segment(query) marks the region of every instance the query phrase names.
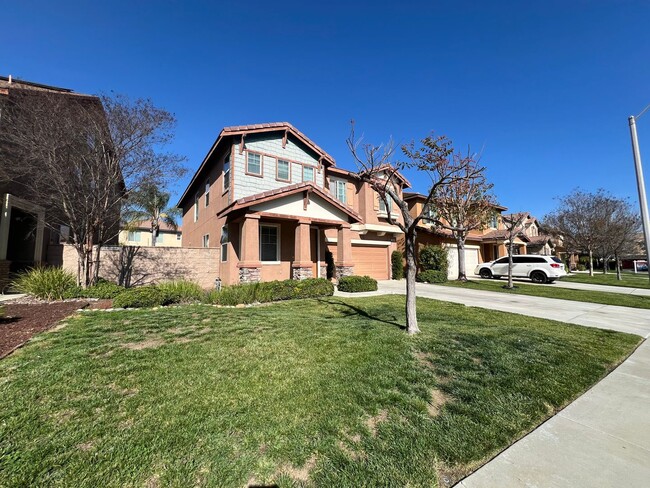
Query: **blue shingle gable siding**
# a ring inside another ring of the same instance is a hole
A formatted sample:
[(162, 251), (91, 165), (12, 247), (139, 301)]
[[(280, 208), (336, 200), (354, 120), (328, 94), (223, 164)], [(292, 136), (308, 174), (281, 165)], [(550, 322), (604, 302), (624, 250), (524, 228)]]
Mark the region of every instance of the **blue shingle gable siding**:
[[(318, 167), (318, 157), (309, 151), (305, 150), (302, 145), (296, 143), (289, 137), (284, 148), (282, 146), (282, 133), (258, 134), (246, 136), (244, 151), (241, 155), (239, 149), (239, 144), (235, 144), (235, 155), (233, 167), (235, 174), (234, 200), (266, 191), (280, 188), (290, 184), (302, 182), (302, 163)], [(247, 150), (263, 154), (263, 178), (246, 174), (246, 166)], [(290, 162), (291, 183), (276, 180), (276, 165), (277, 159), (282, 159)], [(316, 167), (315, 172), (317, 185), (323, 188), (324, 180), (324, 170), (319, 171)]]

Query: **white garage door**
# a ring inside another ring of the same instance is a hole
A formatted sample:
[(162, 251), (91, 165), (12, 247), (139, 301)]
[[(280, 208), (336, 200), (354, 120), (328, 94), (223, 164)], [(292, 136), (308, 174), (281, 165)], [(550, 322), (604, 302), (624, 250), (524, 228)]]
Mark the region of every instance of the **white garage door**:
[[(479, 263), (479, 246), (465, 246), (465, 260), (466, 274), (469, 279), (474, 275), (474, 269)], [(448, 279), (458, 279), (458, 250), (456, 245), (448, 245), (447, 249), (448, 251), (448, 260), (449, 264), (448, 271)]]

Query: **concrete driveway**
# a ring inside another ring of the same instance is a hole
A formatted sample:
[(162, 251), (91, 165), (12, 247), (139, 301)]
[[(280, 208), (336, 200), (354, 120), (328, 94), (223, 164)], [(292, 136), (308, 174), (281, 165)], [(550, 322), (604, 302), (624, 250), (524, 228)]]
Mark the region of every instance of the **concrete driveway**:
[[(570, 405), (457, 484), (456, 488), (620, 488), (647, 488), (650, 484), (650, 344), (646, 340), (623, 364)], [(631, 333), (646, 338), (650, 335), (650, 311), (646, 310), (545, 298), (456, 288), (424, 284), (417, 284), (417, 296), (525, 315), (562, 321), (580, 325)], [(355, 296), (405, 293), (405, 282), (384, 281), (379, 283), (379, 291), (361, 294), (337, 294), (347, 296)]]

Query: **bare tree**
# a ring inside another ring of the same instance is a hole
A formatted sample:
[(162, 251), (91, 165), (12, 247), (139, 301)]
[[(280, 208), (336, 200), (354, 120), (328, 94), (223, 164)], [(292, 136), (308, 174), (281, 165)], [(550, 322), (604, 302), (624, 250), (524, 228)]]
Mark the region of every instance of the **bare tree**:
[(182, 157), (164, 152), (164, 146), (172, 139), (175, 120), (172, 114), (156, 107), (148, 100), (130, 100), (123, 96), (97, 98), (66, 93), (12, 89), (1, 120), (0, 160), (12, 162), (5, 169), (5, 178), (25, 195), (46, 208), (46, 225), (58, 233), (60, 226), (69, 227), (71, 242), (78, 254), (78, 282), (85, 287), (98, 279), (101, 246), (118, 234), (121, 203), (130, 193), (146, 184), (160, 184), (183, 173)]
[(346, 142), (359, 170), (357, 175), (360, 180), (368, 183), (384, 203), (387, 209), (391, 207), (391, 201), (395, 203), (402, 217), (403, 222), (394, 219), (391, 212), (387, 212), (388, 223), (399, 227), (404, 232), (405, 242), (405, 256), (407, 265), (406, 282), (406, 324), (409, 335), (420, 332), (417, 321), (415, 284), (417, 252), (416, 245), (417, 225), (425, 217), (424, 210), (414, 217), (410, 215), (408, 205), (404, 200), (399, 189), (401, 185), (400, 171), (407, 169), (414, 169), (427, 175), (431, 185), (423, 209), (427, 207), (444, 187), (462, 179), (473, 178), (482, 171), (482, 168), (472, 168), (469, 162), (464, 158), (455, 157), (452, 143), (447, 137), (430, 135), (422, 139), (419, 148), (412, 142), (401, 147), (406, 160), (390, 163), (395, 153), (392, 141), (385, 145), (375, 145), (363, 143), (361, 139), (355, 139), (354, 122), (350, 134)]
[(521, 234), (524, 230), (524, 223), (527, 217), (526, 213), (523, 212), (519, 213), (514, 213), (502, 216), (503, 223), (506, 229), (506, 233), (508, 256), (508, 282), (506, 288), (510, 289), (514, 288), (512, 270), (513, 266), (514, 242), (517, 236)]
[(595, 194), (584, 192), (576, 188), (570, 195), (559, 198), (559, 206), (555, 211), (545, 216), (544, 221), (545, 225), (562, 238), (567, 248), (581, 252), (589, 253), (590, 275), (593, 276), (593, 258), (601, 233), (598, 206), (605, 193), (602, 189)]
[(465, 241), (470, 231), (483, 228), (496, 203), (494, 196), (490, 192), (493, 185), (486, 180), (484, 168), (479, 165), (478, 158), (469, 152), (465, 156), (454, 154), (454, 164), (462, 169), (458, 174), (459, 178), (448, 184), (439, 187), (432, 200), (437, 216), (433, 221), (436, 226), (449, 230), (455, 238), (458, 250), (458, 280), (467, 282), (465, 259)]

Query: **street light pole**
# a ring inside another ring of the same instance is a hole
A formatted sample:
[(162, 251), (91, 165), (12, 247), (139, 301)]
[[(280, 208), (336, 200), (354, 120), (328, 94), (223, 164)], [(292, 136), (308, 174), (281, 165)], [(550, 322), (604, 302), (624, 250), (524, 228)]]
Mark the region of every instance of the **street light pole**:
[(633, 115), (628, 117), (630, 130), (633, 154), (635, 165), (640, 207), (643, 227), (646, 250), (646, 260), (648, 267), (649, 279), (650, 277), (650, 219), (648, 211), (648, 206), (646, 196), (644, 179), (643, 175), (641, 158), (638, 141), (635, 118)]

